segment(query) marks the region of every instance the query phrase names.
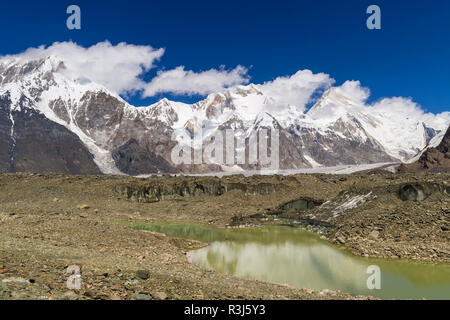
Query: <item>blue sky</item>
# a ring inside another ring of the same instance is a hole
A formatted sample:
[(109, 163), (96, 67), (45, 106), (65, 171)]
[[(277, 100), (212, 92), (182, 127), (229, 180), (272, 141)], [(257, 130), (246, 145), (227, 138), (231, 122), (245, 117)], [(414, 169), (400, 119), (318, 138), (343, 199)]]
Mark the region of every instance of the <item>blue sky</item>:
[[(44, 1), (17, 1), (4, 3), (0, 12), (0, 27), (2, 31), (0, 55), (18, 53), (30, 47), (71, 40), (82, 46), (88, 47), (106, 39), (115, 44), (124, 41), (131, 44), (150, 45), (154, 48), (165, 48), (165, 53), (155, 68), (145, 75), (146, 80), (154, 77), (157, 70), (169, 70), (181, 65), (187, 69), (199, 72), (224, 65), (231, 69), (239, 65), (246, 67), (252, 83), (261, 83), (272, 80), (276, 77), (291, 75), (299, 70), (308, 69), (315, 73), (324, 72), (336, 79), (338, 85), (347, 80), (358, 80), (371, 90), (370, 102), (393, 96), (411, 97), (426, 110), (435, 113), (450, 110), (450, 94), (448, 77), (450, 70), (450, 1), (362, 0), (336, 0), (294, 1), (280, 0), (269, 2), (249, 0), (245, 1), (230, 0), (226, 1), (142, 1), (130, 0), (124, 1), (98, 0)], [(66, 27), (66, 7), (71, 4), (80, 5), (82, 12), (82, 31), (69, 31)], [(380, 5), (382, 14), (382, 30), (369, 31), (366, 27), (366, 8), (372, 4)], [(176, 96), (169, 94), (160, 94), (143, 100), (140, 96), (129, 97), (130, 102), (139, 105), (151, 103), (164, 96), (182, 101), (190, 102), (198, 100), (198, 96)]]

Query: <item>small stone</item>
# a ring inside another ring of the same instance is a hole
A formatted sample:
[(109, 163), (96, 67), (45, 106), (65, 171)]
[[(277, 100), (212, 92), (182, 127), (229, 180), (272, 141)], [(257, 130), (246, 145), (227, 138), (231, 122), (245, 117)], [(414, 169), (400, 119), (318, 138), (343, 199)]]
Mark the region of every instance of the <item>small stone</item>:
[(371, 232), (370, 231), (369, 237), (375, 240), (377, 240), (379, 236), (379, 232), (375, 230)]
[(2, 280), (2, 282), (7, 283), (12, 283), (10, 282), (17, 283), (27, 283), (27, 284), (31, 283), (27, 280), (22, 278), (16, 277), (10, 277), (12, 278), (7, 278)]
[(90, 208), (89, 205), (85, 204), (83, 204), (76, 207), (81, 210), (86, 210)]
[(73, 300), (77, 298), (78, 298), (78, 296), (75, 292), (71, 291), (68, 291), (66, 292), (60, 297), (64, 300)]
[(339, 243), (344, 244), (345, 244), (345, 239), (342, 237), (337, 237), (336, 239)]
[(164, 292), (157, 292), (155, 293), (155, 297), (156, 297), (161, 300), (164, 300), (168, 298), (167, 294)]
[(152, 296), (147, 294), (134, 293), (136, 294), (133, 295), (134, 299), (139, 300), (152, 300)]
[(95, 297), (94, 296), (93, 292), (89, 290), (87, 290), (84, 294), (84, 296), (91, 298)]
[(145, 280), (149, 279), (150, 275), (150, 274), (149, 270), (139, 270), (136, 272), (136, 276), (141, 279), (144, 280)]

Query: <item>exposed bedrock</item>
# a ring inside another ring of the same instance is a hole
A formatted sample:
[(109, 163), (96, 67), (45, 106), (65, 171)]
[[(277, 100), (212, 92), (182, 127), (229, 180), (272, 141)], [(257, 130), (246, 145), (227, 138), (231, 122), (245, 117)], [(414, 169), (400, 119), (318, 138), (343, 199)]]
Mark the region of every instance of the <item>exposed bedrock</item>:
[(179, 180), (171, 182), (154, 181), (147, 183), (122, 184), (116, 186), (116, 191), (133, 201), (146, 203), (157, 202), (173, 198), (177, 196), (192, 198), (193, 197), (203, 195), (214, 197), (222, 195), (227, 192), (234, 190), (239, 190), (248, 195), (266, 195), (275, 193), (280, 189), (280, 185), (260, 182), (247, 183), (243, 182), (225, 182), (215, 178), (204, 178), (200, 179), (193, 179)]

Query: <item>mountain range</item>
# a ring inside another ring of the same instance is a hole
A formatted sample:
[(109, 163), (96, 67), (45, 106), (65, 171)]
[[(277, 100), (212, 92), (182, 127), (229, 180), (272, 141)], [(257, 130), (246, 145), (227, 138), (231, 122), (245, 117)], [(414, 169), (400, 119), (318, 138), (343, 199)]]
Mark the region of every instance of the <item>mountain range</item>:
[(289, 104), (283, 104), (261, 85), (253, 84), (232, 87), (221, 92), (211, 94), (203, 100), (193, 104), (187, 104), (163, 99), (151, 106), (135, 107), (126, 102), (121, 96), (86, 78), (72, 79), (65, 74), (66, 64), (54, 55), (42, 59), (23, 61), (12, 60), (0, 62), (0, 172), (47, 172), (81, 174), (121, 174), (140, 175), (160, 173), (204, 173), (220, 171), (239, 171), (251, 169), (263, 169), (260, 164), (223, 165), (219, 163), (215, 164), (177, 165), (172, 162), (171, 152), (176, 145), (188, 143), (195, 133), (201, 130), (206, 145), (213, 135), (226, 129), (240, 130), (245, 140), (245, 147), (248, 153), (250, 133), (264, 129), (279, 131), (280, 169), (296, 169), (325, 166), (414, 161), (430, 146), (436, 146), (441, 142), (450, 123), (448, 117), (432, 122), (426, 116), (406, 117), (396, 113), (369, 107), (348, 95), (338, 87), (332, 87), (321, 93), (321, 97), (306, 111)]

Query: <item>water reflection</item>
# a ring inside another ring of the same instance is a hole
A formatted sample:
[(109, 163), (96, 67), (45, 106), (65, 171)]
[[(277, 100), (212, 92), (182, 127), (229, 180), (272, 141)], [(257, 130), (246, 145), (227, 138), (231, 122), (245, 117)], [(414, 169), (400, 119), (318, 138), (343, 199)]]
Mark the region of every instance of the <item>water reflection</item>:
[[(311, 233), (296, 228), (275, 226), (251, 229), (235, 229), (219, 230), (211, 227), (178, 223), (174, 224), (162, 223), (135, 227), (164, 233), (174, 236), (198, 240), (211, 243), (208, 247), (189, 252), (188, 257), (189, 261), (203, 268), (239, 277), (290, 285), (302, 288), (339, 290), (353, 294), (371, 295), (383, 298), (409, 299), (413, 298), (450, 299), (450, 266), (446, 264), (427, 264), (404, 260), (370, 259), (354, 256)], [(366, 272), (369, 265), (378, 265), (381, 269), (381, 290), (368, 290), (366, 283), (369, 276)]]
[[(284, 234), (284, 239), (288, 234), (300, 236), (290, 241), (276, 241), (276, 237), (270, 237), (272, 241), (267, 241), (267, 232), (262, 232), (263, 241), (225, 241), (215, 242), (207, 247), (188, 253), (188, 260), (203, 268), (239, 277), (290, 285), (302, 288), (339, 290), (354, 294), (370, 295), (385, 298), (407, 299), (411, 298), (450, 299), (450, 267), (442, 264), (435, 265), (396, 260), (367, 259), (356, 257), (345, 252), (318, 239), (314, 235), (290, 228), (274, 229)], [(381, 290), (368, 290), (366, 283), (368, 278), (367, 267), (375, 264), (381, 268)], [(249, 232), (254, 236), (259, 232), (253, 230)]]

